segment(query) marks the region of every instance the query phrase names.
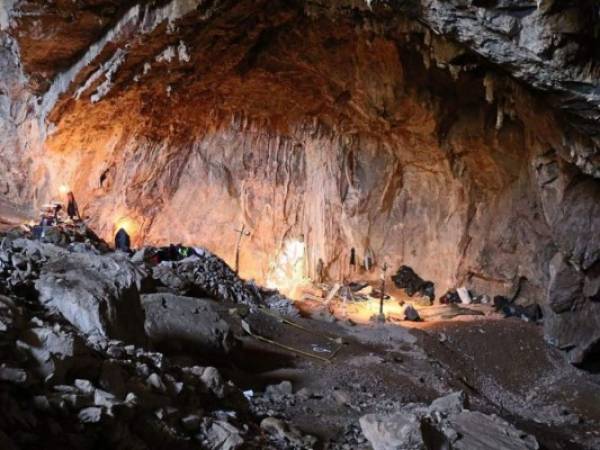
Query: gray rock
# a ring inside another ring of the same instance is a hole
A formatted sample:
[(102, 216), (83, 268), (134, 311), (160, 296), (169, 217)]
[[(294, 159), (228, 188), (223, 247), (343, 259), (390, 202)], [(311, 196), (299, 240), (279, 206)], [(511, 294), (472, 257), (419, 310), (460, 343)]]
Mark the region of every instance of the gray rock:
[(260, 299), (256, 290), (252, 285), (244, 283), (220, 258), (205, 250), (200, 256), (193, 256), (177, 262), (163, 262), (153, 269), (153, 277), (166, 286), (183, 295), (208, 296), (218, 300), (230, 301), (255, 306), (259, 304)]
[(35, 408), (41, 411), (49, 411), (51, 406), (47, 396), (43, 395), (38, 395), (33, 397), (33, 404)]
[(93, 403), (97, 406), (101, 406), (105, 407), (109, 409), (120, 402), (118, 400), (112, 393), (104, 391), (100, 389), (96, 389), (94, 392), (94, 398)]
[(276, 385), (270, 385), (266, 387), (265, 392), (265, 397), (275, 400), (281, 399), (283, 397), (288, 396), (293, 394), (293, 390), (292, 383), (286, 380)]
[(17, 384), (23, 384), (27, 382), (28, 376), (25, 370), (19, 368), (15, 368), (7, 367), (3, 365), (0, 369), (0, 381), (5, 381)]
[(155, 373), (152, 373), (146, 380), (146, 384), (154, 389), (159, 392), (164, 393), (166, 392), (166, 387), (159, 375)]
[(35, 285), (40, 295), (40, 300), (47, 305), (56, 309), (68, 320), (85, 334), (97, 334), (103, 337), (121, 339), (125, 341), (142, 344), (145, 342), (144, 326), (144, 316), (138, 291), (139, 274), (130, 262), (118, 256), (111, 257), (92, 254), (59, 253), (59, 256), (44, 265), (39, 279)]
[(192, 367), (184, 368), (183, 371), (199, 381), (204, 387), (206, 392), (211, 392), (220, 398), (223, 398), (227, 392), (226, 385), (222, 377), (216, 368), (212, 367), (206, 367), (194, 366)]
[(421, 424), (420, 416), (404, 412), (399, 414), (385, 415), (369, 414), (360, 418), (359, 422), (364, 435), (369, 441), (375, 450), (423, 450), (424, 444), (420, 428)]
[(572, 308), (575, 301), (582, 296), (583, 278), (581, 274), (565, 261), (564, 255), (559, 252), (552, 259), (549, 266), (550, 280), (548, 290), (548, 304), (553, 311), (558, 314), (568, 311)]
[(204, 385), (219, 398), (223, 398), (226, 392), (225, 383), (221, 375), (217, 369), (213, 367), (205, 367), (200, 378)]
[(346, 391), (340, 390), (334, 390), (332, 394), (333, 399), (335, 400), (338, 405), (343, 406), (348, 406), (352, 405), (352, 398), (350, 393)]
[(419, 321), (420, 317), (417, 311), (414, 307), (410, 305), (406, 305), (403, 312), (404, 318), (404, 320), (413, 321)]
[(206, 352), (227, 352), (234, 346), (234, 340), (229, 326), (222, 318), (226, 313), (214, 300), (178, 296), (170, 294), (159, 293), (142, 295), (142, 303), (145, 313), (145, 328), (147, 335), (151, 342), (170, 347), (184, 347), (187, 351)]
[(267, 417), (261, 421), (260, 426), (261, 429), (274, 436), (275, 439), (287, 441), (293, 445), (300, 446), (303, 444), (303, 438), (302, 434), (298, 429), (275, 417)]
[(453, 413), (461, 412), (464, 408), (466, 401), (466, 397), (463, 391), (458, 391), (439, 398), (433, 401), (429, 407), (430, 411), (434, 411), (446, 415)]
[(581, 270), (576, 270), (560, 251), (552, 259), (549, 266), (550, 280), (547, 296), (547, 303), (544, 307), (544, 335), (548, 342), (567, 352), (567, 357), (571, 363), (585, 367), (591, 361), (600, 341), (600, 303), (594, 301), (595, 286), (600, 278), (597, 274), (591, 272), (587, 275)]
[(294, 318), (301, 317), (298, 309), (291, 300), (283, 296), (278, 293), (265, 297), (264, 301), (267, 306), (272, 310), (279, 314), (279, 315)]
[(593, 364), (595, 355), (600, 341), (600, 303), (579, 297), (574, 303), (570, 310), (557, 314), (548, 305), (544, 309), (544, 337), (551, 344), (567, 352), (567, 358), (573, 364), (585, 367), (588, 363)]
[(37, 371), (42, 377), (47, 377), (51, 376), (54, 382), (60, 382), (68, 371), (78, 368), (93, 367), (98, 363), (96, 359), (87, 348), (84, 341), (75, 334), (50, 328), (45, 327), (43, 328), (33, 328), (23, 333), (19, 342), (20, 348), (27, 352), (37, 364)]
[(471, 411), (464, 409), (465, 396), (460, 392), (456, 392), (436, 400), (430, 406), (411, 404), (401, 408), (397, 413), (384, 415), (370, 414), (360, 418), (360, 423), (363, 433), (375, 450), (420, 450), (425, 448), (425, 442), (429, 440), (430, 434), (435, 433), (438, 439), (444, 439), (446, 447), (461, 450), (537, 450), (539, 446), (535, 438), (517, 429), (499, 417)]
[(80, 411), (78, 415), (79, 419), (82, 423), (99, 423), (102, 418), (102, 408), (98, 407), (88, 407)]
[(452, 428), (452, 437), (456, 436), (455, 440), (452, 440), (452, 448), (458, 450), (538, 450), (539, 446), (535, 438), (517, 429), (504, 420), (494, 415), (486, 415), (479, 412), (465, 410), (459, 413), (451, 415), (448, 419), (448, 424), (444, 424), (445, 428)]
[(203, 432), (208, 448), (212, 450), (234, 450), (240, 448), (245, 443), (238, 429), (228, 422), (221, 420), (211, 420), (203, 423)]

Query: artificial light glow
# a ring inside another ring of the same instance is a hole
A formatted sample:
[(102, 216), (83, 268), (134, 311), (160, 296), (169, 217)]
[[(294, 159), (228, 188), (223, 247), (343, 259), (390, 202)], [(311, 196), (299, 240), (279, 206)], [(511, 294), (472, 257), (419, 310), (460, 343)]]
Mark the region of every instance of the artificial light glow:
[(59, 188), (59, 192), (63, 195), (65, 195), (71, 191), (68, 185), (62, 184)]
[[(331, 305), (332, 313), (337, 317), (350, 319), (354, 322), (360, 324), (367, 324), (372, 322), (372, 317), (379, 315), (379, 309), (380, 299), (371, 297), (366, 300), (354, 301), (349, 301), (337, 300)], [(404, 317), (404, 310), (405, 306), (401, 305), (395, 297), (390, 295), (389, 299), (385, 300), (384, 307), (384, 313), (387, 317), (394, 318), (399, 321)]]
[(129, 217), (122, 217), (115, 222), (115, 233), (122, 227), (133, 240), (139, 230), (139, 225), (136, 220)]
[(277, 289), (285, 295), (293, 299), (297, 299), (301, 292), (301, 288), (310, 284), (310, 282), (305, 276), (305, 245), (303, 241), (292, 239), (286, 241), (278, 256), (271, 264), (270, 273), (267, 279), (267, 287), (273, 289)]

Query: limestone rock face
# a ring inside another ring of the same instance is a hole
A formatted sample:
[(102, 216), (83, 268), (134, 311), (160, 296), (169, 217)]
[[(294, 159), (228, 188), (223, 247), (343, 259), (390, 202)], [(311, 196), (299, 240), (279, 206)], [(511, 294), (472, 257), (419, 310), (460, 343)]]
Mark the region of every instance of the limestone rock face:
[(597, 94), (598, 80), (600, 69), (598, 65), (598, 42), (597, 23), (600, 11), (593, 1), (572, 2), (548, 1), (516, 1), (494, 0), (489, 1), (433, 0), (424, 0), (419, 2), (421, 6), (420, 14), (433, 30), (472, 48), (478, 53), (496, 64), (503, 66), (516, 78), (542, 91), (553, 92), (549, 100), (552, 105), (568, 112), (568, 121), (583, 134), (581, 140), (569, 136), (563, 155), (589, 174), (599, 177), (598, 129), (597, 122), (600, 117), (600, 98)]
[[(82, 214), (110, 242), (118, 223), (128, 222), (134, 243), (161, 244), (175, 242), (205, 246), (234, 266), (239, 226), (251, 231), (240, 243), (240, 275), (277, 287), (286, 281), (321, 275), (337, 280), (349, 274), (349, 255), (354, 248), (361, 278), (377, 278), (383, 261), (394, 269), (407, 264), (424, 279), (434, 281), (437, 294), (462, 285), (480, 294), (514, 296), (522, 304), (542, 303), (550, 312), (545, 332), (550, 342), (564, 341), (556, 335), (594, 321), (599, 285), (600, 170), (597, 6), (593, 1), (572, 2), (425, 0), (371, 2), (354, 0), (300, 2), (171, 0), (163, 2), (4, 2), (0, 10), (0, 129), (5, 137), (0, 143), (0, 217), (32, 214), (23, 205), (37, 206), (60, 195), (61, 185), (75, 190)], [(578, 340), (567, 339), (565, 346), (588, 354), (596, 337), (585, 325)], [(554, 273), (549, 261), (559, 252), (566, 267)]]

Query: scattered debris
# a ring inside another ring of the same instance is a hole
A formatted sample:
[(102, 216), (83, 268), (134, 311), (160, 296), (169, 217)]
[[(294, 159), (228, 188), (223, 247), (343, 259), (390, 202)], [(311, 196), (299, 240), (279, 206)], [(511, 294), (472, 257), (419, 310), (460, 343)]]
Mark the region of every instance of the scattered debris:
[(438, 300), (440, 300), (440, 304), (452, 304), (461, 303), (461, 300), (456, 290), (449, 290)]
[(395, 284), (399, 288), (404, 289), (408, 296), (413, 297), (416, 293), (423, 297), (427, 297), (431, 303), (435, 297), (434, 284), (430, 281), (425, 281), (415, 273), (413, 269), (407, 266), (403, 265), (398, 270), (396, 274), (392, 278)]
[(541, 308), (538, 304), (533, 304), (525, 306), (517, 304), (503, 296), (495, 296), (493, 302), (496, 310), (503, 313), (505, 318), (512, 317), (516, 317), (526, 321), (537, 322), (541, 320), (543, 316)]
[(383, 415), (371, 414), (360, 417), (360, 424), (363, 432), (375, 450), (419, 450), (423, 448), (449, 448), (467, 450), (471, 449), (486, 450), (538, 450), (539, 446), (535, 438), (519, 430), (499, 417), (465, 409), (465, 396), (458, 391), (434, 401), (429, 407), (421, 404), (409, 404), (393, 414)]
[(405, 305), (403, 313), (404, 319), (404, 320), (413, 321), (417, 321), (421, 320), (421, 319), (418, 312), (417, 311), (413, 306), (409, 305)]

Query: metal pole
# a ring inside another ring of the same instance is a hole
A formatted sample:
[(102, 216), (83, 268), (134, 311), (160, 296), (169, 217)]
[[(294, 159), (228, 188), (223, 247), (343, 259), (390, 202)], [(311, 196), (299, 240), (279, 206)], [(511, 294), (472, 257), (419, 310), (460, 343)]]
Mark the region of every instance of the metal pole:
[(239, 234), (236, 245), (235, 262), (235, 273), (238, 274), (239, 272), (239, 261), (240, 251), (241, 241), (243, 236), (248, 236), (251, 234), (248, 232), (245, 233), (245, 224), (242, 224), (241, 230), (235, 230), (239, 232)]
[(381, 321), (385, 321), (385, 316), (383, 310), (384, 301), (385, 295), (385, 281), (387, 268), (387, 264), (384, 262), (382, 269), (381, 284), (380, 300), (379, 311), (379, 315), (378, 319)]

